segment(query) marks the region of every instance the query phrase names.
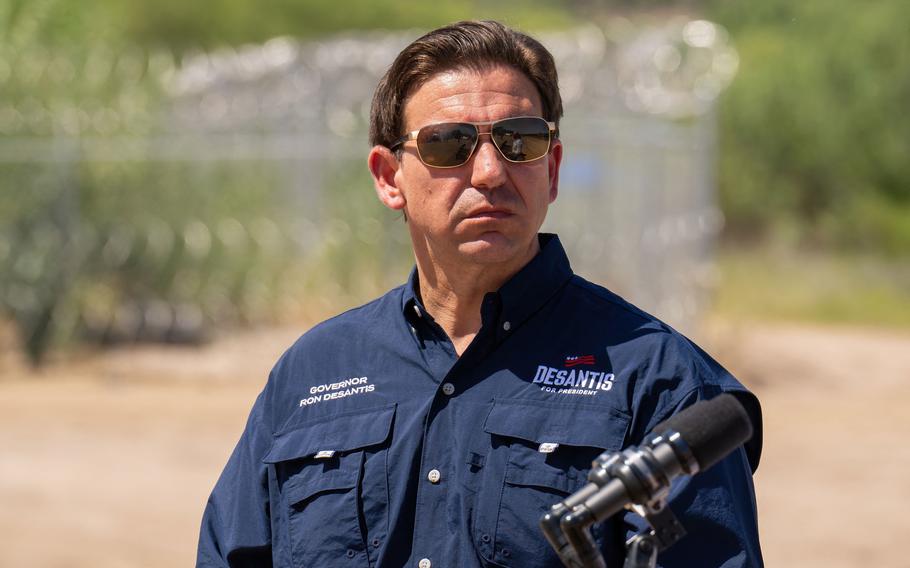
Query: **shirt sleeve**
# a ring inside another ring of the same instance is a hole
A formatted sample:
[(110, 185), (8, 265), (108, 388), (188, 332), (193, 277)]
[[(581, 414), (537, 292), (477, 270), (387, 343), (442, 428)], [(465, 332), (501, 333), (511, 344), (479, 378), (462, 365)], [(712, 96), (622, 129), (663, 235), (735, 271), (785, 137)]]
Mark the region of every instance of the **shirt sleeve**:
[[(740, 447), (712, 467), (693, 476), (678, 478), (674, 481), (668, 500), (669, 506), (687, 532), (686, 536), (658, 555), (657, 565), (666, 568), (698, 566), (732, 568), (763, 566), (757, 527), (757, 511), (750, 462), (744, 449)], [(644, 519), (632, 513), (626, 513), (624, 520), (627, 527), (626, 537), (630, 538), (647, 527)], [(689, 392), (668, 416), (702, 399), (700, 390)], [(741, 397), (752, 397), (749, 393), (744, 391), (735, 393)], [(656, 417), (655, 421), (662, 421), (666, 417)]]
[(262, 392), (256, 400), (243, 433), (209, 498), (202, 519), (196, 563), (198, 568), (219, 568), (272, 567), (268, 472), (267, 466), (261, 461), (271, 444), (271, 431), (265, 419), (266, 391)]

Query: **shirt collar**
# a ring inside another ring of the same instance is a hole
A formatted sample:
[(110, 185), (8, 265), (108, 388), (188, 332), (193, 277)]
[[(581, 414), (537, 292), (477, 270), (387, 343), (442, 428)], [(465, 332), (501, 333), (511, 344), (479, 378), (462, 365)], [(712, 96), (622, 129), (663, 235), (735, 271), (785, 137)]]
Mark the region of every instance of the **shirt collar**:
[[(514, 329), (534, 313), (573, 276), (570, 263), (557, 235), (542, 233), (538, 236), (541, 249), (536, 256), (500, 288), (494, 295), (498, 296), (501, 306), (500, 320), (510, 322), (510, 328)], [(402, 296), (402, 309), (406, 317), (420, 316), (424, 310), (417, 293), (419, 281), (416, 265), (412, 270)]]
[(571, 265), (557, 235), (543, 233), (539, 235), (540, 251), (531, 261), (502, 286), (498, 292), (503, 306), (501, 320), (510, 322), (513, 329), (537, 311), (560, 289), (565, 285), (572, 275)]
[(419, 284), (419, 276), (416, 264), (412, 269), (403, 290), (401, 307), (405, 316), (409, 318), (417, 313), (415, 309), (423, 310), (423, 308), (418, 296), (417, 292)]

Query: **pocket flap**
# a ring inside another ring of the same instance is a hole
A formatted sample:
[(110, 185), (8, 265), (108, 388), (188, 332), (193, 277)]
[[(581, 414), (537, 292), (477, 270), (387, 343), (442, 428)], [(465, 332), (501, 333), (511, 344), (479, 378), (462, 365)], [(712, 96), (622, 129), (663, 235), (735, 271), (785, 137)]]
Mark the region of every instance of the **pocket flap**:
[(388, 438), (395, 412), (396, 404), (392, 404), (383, 407), (346, 412), (335, 416), (321, 418), (301, 425), (293, 430), (278, 435), (274, 438), (272, 446), (262, 461), (270, 464), (313, 456), (322, 451), (342, 453), (371, 446), (382, 443)]
[[(570, 403), (507, 399), (496, 400), (484, 424), (485, 432), (521, 441), (509, 444), (509, 453), (504, 482), (511, 485), (543, 487), (566, 494), (576, 490), (587, 481), (587, 473), (594, 458), (605, 450), (617, 451), (622, 447), (629, 423), (629, 416), (614, 409)], [(551, 447), (541, 452), (541, 443)], [(550, 444), (559, 444), (555, 450)]]
[(336, 491), (348, 491), (356, 486), (359, 471), (355, 469), (327, 471), (323, 472), (314, 469), (306, 474), (301, 474), (289, 480), (284, 490), (289, 503), (295, 505), (318, 494)]
[(614, 409), (572, 404), (509, 399), (495, 400), (492, 408), (484, 423), (484, 430), (488, 433), (520, 439), (536, 444), (547, 443), (556, 443), (563, 445), (599, 448), (603, 450), (617, 450), (621, 449), (629, 422), (628, 416)]
[(512, 449), (505, 475), (505, 482), (511, 485), (545, 487), (555, 489), (567, 494), (576, 490), (587, 481), (587, 472), (597, 452), (589, 453), (585, 452), (584, 458), (569, 460), (560, 460), (564, 462), (557, 465), (550, 464), (543, 455), (529, 448), (519, 446)]

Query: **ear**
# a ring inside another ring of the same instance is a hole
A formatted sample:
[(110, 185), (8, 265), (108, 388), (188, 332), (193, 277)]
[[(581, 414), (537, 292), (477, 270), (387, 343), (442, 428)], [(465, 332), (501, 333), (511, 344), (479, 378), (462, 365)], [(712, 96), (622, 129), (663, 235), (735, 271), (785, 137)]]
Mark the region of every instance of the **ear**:
[(384, 146), (377, 145), (372, 148), (368, 156), (368, 167), (373, 178), (375, 190), (380, 201), (388, 208), (394, 210), (401, 210), (406, 206), (406, 201), (395, 180), (395, 175), (399, 167), (399, 161), (393, 152)]
[(553, 204), (558, 194), (559, 173), (563, 151), (563, 146), (560, 140), (557, 139), (552, 142), (552, 146), (548, 155), (549, 189), (549, 202)]

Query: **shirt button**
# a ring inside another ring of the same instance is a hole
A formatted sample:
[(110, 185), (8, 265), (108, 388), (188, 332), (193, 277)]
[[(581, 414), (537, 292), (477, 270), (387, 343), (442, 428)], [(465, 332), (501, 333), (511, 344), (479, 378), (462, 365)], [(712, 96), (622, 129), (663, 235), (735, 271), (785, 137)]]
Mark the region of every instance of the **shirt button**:
[(348, 549), (346, 553), (346, 554), (348, 558), (352, 558), (354, 557), (356, 553), (354, 550), (350, 549)]
[(503, 326), (502, 326), (505, 331), (509, 331), (511, 328), (511, 323), (508, 321), (507, 321), (503, 323)]
[(424, 558), (420, 560), (418, 564), (418, 568), (431, 568), (432, 565), (430, 560), (428, 558)]
[(430, 482), (434, 484), (439, 483), (441, 476), (440, 472), (436, 469), (431, 469), (428, 473), (427, 477)]
[(442, 391), (445, 395), (450, 396), (455, 392), (455, 388), (453, 384), (449, 383), (444, 383), (442, 386)]

